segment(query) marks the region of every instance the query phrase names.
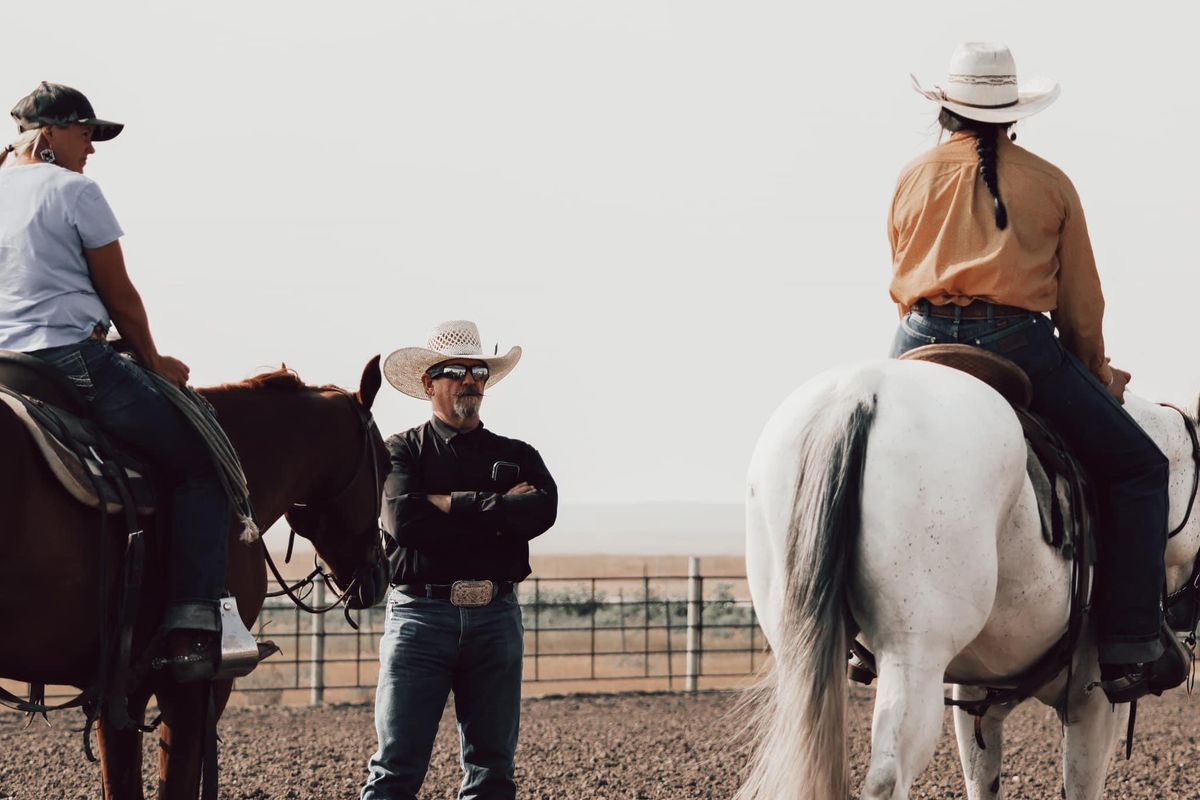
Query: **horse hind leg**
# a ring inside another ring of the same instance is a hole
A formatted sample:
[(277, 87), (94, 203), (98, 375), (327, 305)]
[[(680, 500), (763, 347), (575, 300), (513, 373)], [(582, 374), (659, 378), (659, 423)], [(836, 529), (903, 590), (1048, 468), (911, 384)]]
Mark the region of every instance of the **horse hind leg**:
[(912, 659), (884, 653), (879, 658), (879, 679), (876, 693), (871, 742), (871, 761), (861, 794), (862, 800), (901, 800), (907, 797), (913, 782), (931, 759), (941, 734), (943, 719), (943, 667), (920, 663), (920, 659)]
[[(979, 720), (979, 733), (984, 743), (984, 748), (980, 749), (976, 736), (976, 717), (961, 708), (953, 708), (953, 714), (960, 759), (969, 800), (994, 800), (1000, 796), (1002, 784), (1003, 723), (1017, 704), (998, 704), (990, 707)], [(971, 687), (955, 686), (953, 695), (956, 700), (971, 700), (982, 699), (982, 691)]]

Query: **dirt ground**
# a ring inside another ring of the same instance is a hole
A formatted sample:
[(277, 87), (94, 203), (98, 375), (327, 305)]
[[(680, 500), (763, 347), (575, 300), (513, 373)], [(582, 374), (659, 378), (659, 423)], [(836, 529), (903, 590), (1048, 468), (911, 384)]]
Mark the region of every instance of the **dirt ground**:
[[(547, 697), (525, 701), (518, 765), (519, 796), (531, 800), (675, 800), (731, 797), (745, 757), (729, 744), (735, 723), (729, 716), (738, 695), (724, 691), (695, 695), (665, 694)], [(230, 709), (221, 725), (222, 800), (310, 800), (356, 798), (375, 742), (370, 705), (338, 705), (319, 708), (249, 707)], [(1109, 776), (1108, 798), (1200, 798), (1199, 705), (1179, 691), (1173, 697), (1142, 702), (1133, 761), (1117, 760)], [(80, 750), (78, 715), (60, 716), (52, 729), (39, 722), (26, 729), (17, 714), (0, 715), (0, 799), (99, 798), (98, 769), (85, 761)], [(1060, 790), (1059, 726), (1050, 710), (1028, 703), (1008, 719), (1004, 798), (1058, 798)], [(916, 798), (964, 798), (949, 718), (936, 756), (913, 790)], [(422, 798), (454, 798), (459, 778), (457, 739), (450, 715), (444, 719)], [(852, 771), (856, 785), (865, 772), (872, 694), (868, 689), (852, 689)], [(153, 764), (154, 742), (146, 741), (147, 768)], [(147, 769), (148, 788), (156, 781)]]

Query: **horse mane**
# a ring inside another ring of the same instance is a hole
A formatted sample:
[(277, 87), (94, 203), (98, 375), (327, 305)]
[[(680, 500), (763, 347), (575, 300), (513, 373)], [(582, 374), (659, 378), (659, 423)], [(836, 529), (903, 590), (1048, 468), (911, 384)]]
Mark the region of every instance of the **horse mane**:
[(259, 374), (236, 383), (222, 384), (212, 389), (219, 392), (242, 390), (271, 390), (287, 392), (297, 392), (305, 390), (328, 391), (345, 391), (334, 385), (311, 386), (305, 383), (295, 371), (283, 364), (279, 369)]

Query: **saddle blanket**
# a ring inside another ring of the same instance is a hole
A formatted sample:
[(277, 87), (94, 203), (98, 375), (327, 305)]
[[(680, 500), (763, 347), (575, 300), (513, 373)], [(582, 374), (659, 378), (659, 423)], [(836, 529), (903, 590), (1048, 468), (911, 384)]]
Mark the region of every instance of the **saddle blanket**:
[[(116, 513), (125, 509), (120, 492), (105, 473), (101, 457), (85, 435), (74, 439), (75, 449), (61, 440), (68, 436), (73, 423), (86, 433), (86, 423), (60, 409), (43, 406), (43, 413), (62, 424), (62, 430), (52, 431), (51, 425), (39, 420), (35, 411), (38, 401), (7, 391), (0, 391), (0, 399), (24, 425), (49, 469), (74, 499), (91, 508), (100, 509), (102, 504), (106, 513)], [(154, 512), (155, 504), (152, 488), (141, 467), (131, 457), (117, 456), (117, 465), (125, 475), (137, 514), (145, 516)], [(98, 486), (105, 496), (103, 502), (98, 492)], [(89, 454), (82, 456), (77, 454), (77, 450)]]

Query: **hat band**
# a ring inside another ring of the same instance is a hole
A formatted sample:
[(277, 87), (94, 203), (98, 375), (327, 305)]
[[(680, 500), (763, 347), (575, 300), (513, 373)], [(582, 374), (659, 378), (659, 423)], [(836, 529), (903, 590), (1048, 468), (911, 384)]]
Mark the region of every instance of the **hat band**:
[(1020, 102), (1019, 98), (1010, 102), (999, 104), (984, 104), (972, 103), (950, 97), (943, 91), (943, 99), (948, 102), (958, 105), (981, 109), (1002, 109), (1016, 106)]
[(1016, 74), (984, 75), (960, 73), (953, 73), (949, 75), (949, 82), (975, 85), (994, 86), (1017, 85)]

